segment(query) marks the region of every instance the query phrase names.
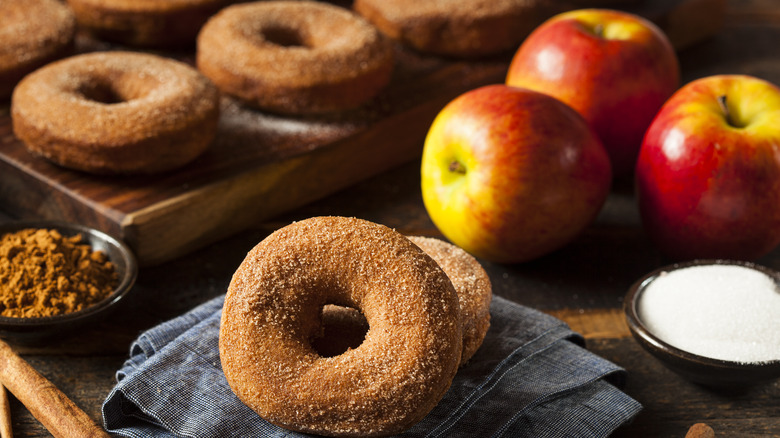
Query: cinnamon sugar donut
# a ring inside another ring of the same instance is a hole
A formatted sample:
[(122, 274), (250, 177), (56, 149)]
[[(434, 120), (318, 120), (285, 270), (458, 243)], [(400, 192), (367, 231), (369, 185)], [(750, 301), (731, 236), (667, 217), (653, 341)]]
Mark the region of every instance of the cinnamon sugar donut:
[[(449, 277), (458, 295), (461, 318), (463, 343), (460, 365), (463, 366), (476, 352), (481, 345), (490, 324), (490, 303), (492, 299), (492, 289), (489, 277), (477, 260), (460, 248), (440, 239), (420, 236), (409, 236), (409, 239), (434, 259)], [(312, 343), (320, 354), (333, 355), (359, 346), (369, 326), (358, 310), (329, 304), (323, 310), (323, 335)]]
[(492, 287), (489, 277), (479, 262), (472, 256), (462, 249), (441, 239), (419, 236), (409, 236), (410, 240), (422, 249), (438, 263), (451, 281), (458, 295), (462, 325), (463, 347), (460, 364), (465, 364), (476, 352), (481, 345), (490, 324), (490, 303), (492, 299)]
[(27, 74), (45, 64), (70, 53), (72, 49), (76, 28), (76, 21), (70, 9), (59, 1), (53, 0), (0, 0), (0, 62), (0, 99), (5, 99), (10, 96), (15, 85)]
[(516, 49), (524, 37), (547, 17), (562, 10), (547, 0), (355, 0), (353, 8), (386, 35), (421, 52), (456, 57), (478, 57)]
[(12, 96), (11, 113), (14, 132), (30, 151), (64, 167), (100, 174), (150, 173), (170, 170), (193, 160), (207, 148), (215, 136), (219, 113), (219, 93), (215, 86), (192, 67), (177, 61), (148, 54), (125, 52), (97, 52), (73, 57), (54, 62), (30, 74), (19, 83)]
[(269, 1), (235, 5), (226, 8), (209, 20), (199, 34), (197, 44), (197, 66), (205, 75), (213, 80), (222, 91), (256, 108), (284, 114), (311, 114), (342, 111), (357, 107), (374, 97), (389, 81), (392, 73), (394, 58), (392, 46), (376, 29), (351, 11), (333, 5), (308, 1)]
[(100, 39), (141, 47), (173, 48), (193, 46), (198, 32), (209, 17), (236, 0), (66, 0), (75, 13), (79, 26)]
[[(241, 400), (269, 422), (296, 431), (334, 436), (377, 436), (401, 432), (421, 420), (439, 401), (449, 387), (457, 369), (462, 347), (457, 296), (447, 276), (435, 262), (407, 238), (384, 226), (354, 218), (318, 217), (291, 224), (273, 233), (251, 250), (234, 275), (227, 292), (222, 315), (219, 344), (222, 367), (232, 389)], [(326, 358), (316, 353), (310, 342), (320, 328), (320, 311), (326, 303), (361, 309), (370, 327), (361, 345), (340, 355)]]

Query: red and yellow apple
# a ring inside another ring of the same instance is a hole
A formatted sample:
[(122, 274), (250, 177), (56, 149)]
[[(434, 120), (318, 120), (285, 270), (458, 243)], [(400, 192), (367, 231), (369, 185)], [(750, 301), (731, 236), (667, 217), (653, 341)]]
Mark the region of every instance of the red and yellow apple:
[(780, 244), (780, 89), (771, 83), (754, 77), (741, 75), (717, 75), (696, 80), (684, 86), (665, 103), (648, 130), (642, 145), (636, 169), (637, 193), (643, 224), (649, 235), (663, 253), (674, 259), (719, 258), (750, 260), (764, 255)]
[(596, 134), (578, 113), (563, 103), (545, 94), (504, 85), (489, 85), (462, 94), (444, 107), (434, 120), (425, 139), (421, 168), (423, 200), (430, 218), (445, 237), (471, 254), (493, 262), (516, 263), (527, 261), (556, 250), (574, 239), (594, 220), (606, 199), (611, 183), (611, 169), (608, 156)]
[(513, 57), (506, 79), (508, 85), (528, 88), (550, 94), (574, 108), (591, 124), (601, 139), (611, 159), (613, 171), (616, 176), (627, 176), (633, 172), (644, 133), (660, 107), (679, 86), (679, 64), (674, 50), (665, 34), (652, 23), (634, 14), (604, 9), (582, 9), (556, 15), (537, 27), (521, 45)]

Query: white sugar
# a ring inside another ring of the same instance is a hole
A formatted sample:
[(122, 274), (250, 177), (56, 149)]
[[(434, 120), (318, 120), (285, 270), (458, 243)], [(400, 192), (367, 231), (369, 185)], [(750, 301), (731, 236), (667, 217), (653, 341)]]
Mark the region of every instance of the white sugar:
[(775, 281), (760, 271), (737, 265), (704, 265), (685, 268), (664, 273), (651, 282), (641, 296), (638, 306), (638, 316), (647, 328), (662, 340), (682, 350), (707, 357), (745, 363), (753, 363), (780, 360), (780, 292)]

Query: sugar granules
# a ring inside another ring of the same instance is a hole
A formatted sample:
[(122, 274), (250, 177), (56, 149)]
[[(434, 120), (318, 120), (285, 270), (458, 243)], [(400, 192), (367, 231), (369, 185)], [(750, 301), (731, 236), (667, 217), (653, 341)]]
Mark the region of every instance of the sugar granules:
[(686, 351), (706, 357), (744, 363), (753, 363), (780, 360), (780, 292), (776, 283), (771, 277), (759, 271), (738, 265), (722, 265), (714, 264), (688, 267), (663, 273), (648, 285), (641, 295), (637, 308), (639, 318), (650, 331), (669, 344)]

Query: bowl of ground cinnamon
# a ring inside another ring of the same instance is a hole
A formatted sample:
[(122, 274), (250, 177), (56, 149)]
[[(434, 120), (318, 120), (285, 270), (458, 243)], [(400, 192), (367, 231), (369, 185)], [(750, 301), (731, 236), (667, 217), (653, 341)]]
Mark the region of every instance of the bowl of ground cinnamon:
[(139, 270), (133, 253), (123, 242), (105, 233), (86, 226), (62, 222), (43, 221), (31, 222), (20, 221), (0, 224), (0, 337), (24, 341), (34, 341), (57, 336), (102, 318), (118, 306), (131, 290)]

